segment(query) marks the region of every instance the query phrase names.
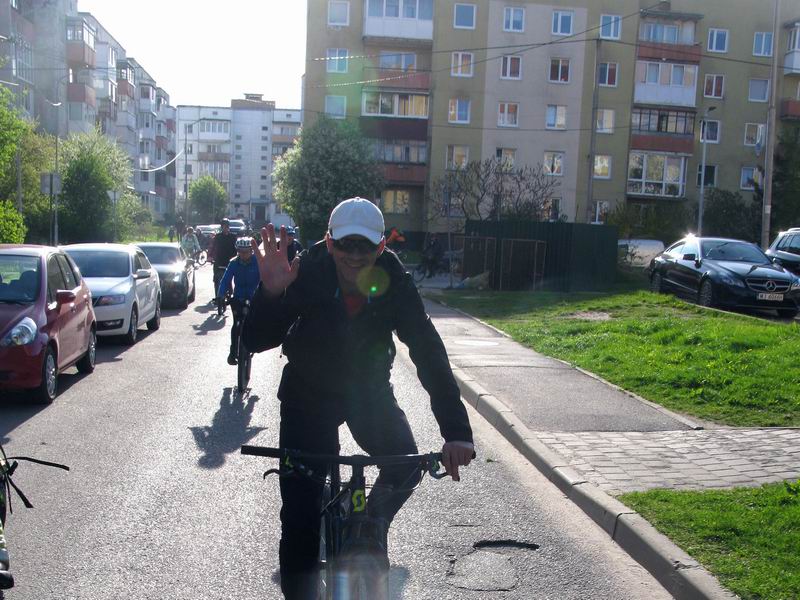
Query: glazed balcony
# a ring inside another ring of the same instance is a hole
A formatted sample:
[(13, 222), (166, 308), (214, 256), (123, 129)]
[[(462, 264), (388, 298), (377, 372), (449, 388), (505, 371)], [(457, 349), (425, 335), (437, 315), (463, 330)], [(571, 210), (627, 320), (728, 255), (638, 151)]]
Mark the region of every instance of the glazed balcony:
[(132, 99), (135, 98), (135, 89), (133, 85), (131, 85), (129, 81), (122, 79), (117, 79), (117, 89), (118, 95), (124, 95)]
[(96, 53), (94, 49), (81, 40), (66, 41), (66, 58), (69, 65), (85, 68), (94, 68), (96, 65)]
[(82, 83), (68, 83), (67, 88), (67, 98), (69, 102), (76, 103), (84, 103), (94, 108), (97, 106), (96, 93), (94, 88)]
[(631, 149), (636, 150), (665, 152), (689, 154), (693, 154), (695, 139), (694, 135), (665, 134), (659, 133), (641, 133), (633, 132), (631, 136)]
[(412, 185), (423, 185), (427, 182), (428, 170), (427, 165), (417, 164), (393, 163), (386, 163), (381, 165), (381, 169), (383, 173), (386, 183)]
[(377, 80), (374, 84), (382, 89), (391, 89), (418, 90), (428, 92), (431, 88), (431, 78), (429, 72), (406, 71), (399, 69), (386, 69), (371, 67), (365, 67), (363, 70), (363, 79), (368, 81)]

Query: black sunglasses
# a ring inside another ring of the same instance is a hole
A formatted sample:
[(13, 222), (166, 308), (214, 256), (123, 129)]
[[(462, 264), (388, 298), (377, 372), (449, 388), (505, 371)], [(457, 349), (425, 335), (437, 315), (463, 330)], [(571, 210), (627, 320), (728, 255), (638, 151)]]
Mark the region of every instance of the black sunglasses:
[(352, 254), (369, 254), (374, 252), (377, 250), (378, 246), (366, 239), (360, 238), (345, 238), (338, 240), (333, 240), (334, 248), (345, 253)]

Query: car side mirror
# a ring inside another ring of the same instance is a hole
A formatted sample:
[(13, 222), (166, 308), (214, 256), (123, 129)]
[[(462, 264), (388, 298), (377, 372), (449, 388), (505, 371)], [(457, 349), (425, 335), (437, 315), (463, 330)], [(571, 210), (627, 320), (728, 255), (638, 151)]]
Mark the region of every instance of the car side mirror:
[(134, 278), (137, 279), (146, 279), (150, 277), (150, 271), (146, 269), (138, 269), (135, 274)]
[(68, 290), (58, 290), (56, 293), (56, 300), (57, 304), (65, 304), (74, 302), (76, 298), (76, 294), (72, 291)]
[(696, 262), (698, 260), (696, 254), (692, 253), (693, 254), (684, 254), (682, 258), (683, 260), (688, 261)]

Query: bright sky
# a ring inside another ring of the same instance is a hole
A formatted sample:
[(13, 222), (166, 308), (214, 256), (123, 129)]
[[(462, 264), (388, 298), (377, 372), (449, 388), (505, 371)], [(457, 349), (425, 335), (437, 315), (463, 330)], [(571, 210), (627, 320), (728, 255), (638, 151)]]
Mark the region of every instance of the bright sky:
[(109, 33), (125, 48), (128, 56), (135, 58), (170, 96), (171, 105), (188, 104), (229, 106), (231, 98), (243, 98), (244, 93), (264, 93), (264, 100), (274, 100), (280, 108), (300, 108), (301, 78), (305, 70), (306, 0), (119, 0), (78, 0), (78, 11), (92, 13)]

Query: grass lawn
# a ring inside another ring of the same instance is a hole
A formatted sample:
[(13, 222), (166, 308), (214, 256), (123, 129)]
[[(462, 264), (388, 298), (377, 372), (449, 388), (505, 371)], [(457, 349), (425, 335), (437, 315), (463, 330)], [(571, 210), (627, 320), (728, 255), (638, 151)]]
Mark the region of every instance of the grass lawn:
[(704, 419), (737, 426), (800, 426), (800, 327), (796, 324), (775, 323), (739, 315), (710, 311), (667, 295), (656, 295), (646, 291), (628, 291), (599, 294), (582, 293), (446, 291), (442, 298), (446, 304), (459, 308), (507, 332), (517, 341), (541, 353), (562, 359), (595, 373), (620, 386), (668, 408)]
[(773, 600), (800, 599), (800, 484), (787, 484), (766, 485), (760, 488), (744, 488), (697, 492), (658, 490), (622, 495), (620, 500), (639, 513), (720, 579), (721, 583), (744, 599)]

